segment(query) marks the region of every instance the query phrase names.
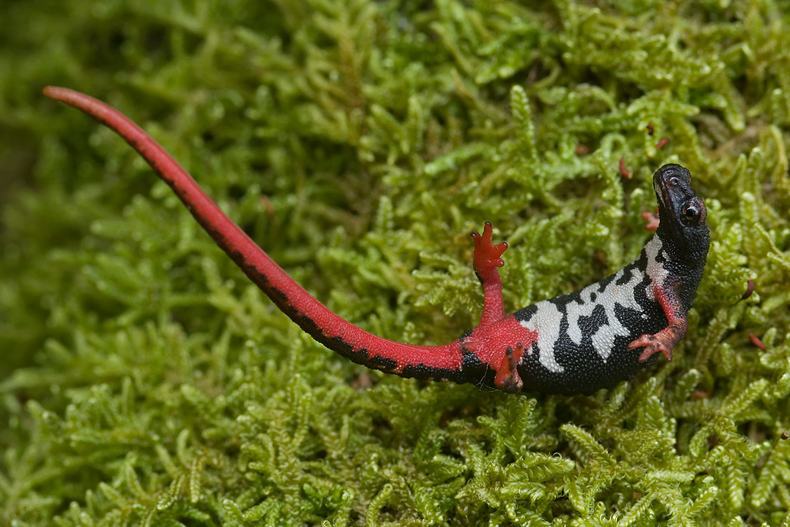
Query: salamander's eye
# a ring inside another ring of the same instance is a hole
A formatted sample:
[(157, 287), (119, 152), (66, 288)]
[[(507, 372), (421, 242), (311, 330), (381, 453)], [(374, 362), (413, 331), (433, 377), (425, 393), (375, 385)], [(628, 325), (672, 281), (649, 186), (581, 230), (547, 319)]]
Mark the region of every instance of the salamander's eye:
[(692, 201), (684, 204), (681, 210), (682, 218), (683, 222), (688, 225), (698, 225), (704, 220), (703, 211), (703, 206)]

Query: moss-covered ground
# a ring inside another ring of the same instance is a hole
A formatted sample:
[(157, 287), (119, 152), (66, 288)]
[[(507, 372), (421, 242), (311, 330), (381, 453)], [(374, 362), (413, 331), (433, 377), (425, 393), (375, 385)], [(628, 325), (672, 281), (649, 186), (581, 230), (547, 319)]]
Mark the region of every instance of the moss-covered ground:
[[(181, 0), (4, 0), (0, 13), (0, 526), (186, 525), (473, 526), (789, 525), (790, 497), (790, 387), (790, 182), (786, 144), (790, 136), (790, 6), (776, 0), (552, 0)], [(656, 207), (649, 177), (665, 161), (685, 164), (708, 205), (713, 244), (688, 331), (671, 364), (661, 360), (633, 380), (592, 396), (505, 395), (452, 384), (419, 382), (365, 370), (315, 344), (253, 287), (123, 141), (85, 116), (40, 95), (45, 84), (66, 85), (104, 99), (137, 120), (181, 162), (234, 219), (292, 275), (342, 316), (384, 337), (416, 343), (447, 343), (474, 325), (483, 300), (471, 267), (471, 231), (493, 221), (497, 239), (510, 242), (503, 274), (509, 311), (594, 282), (631, 260), (649, 237), (640, 214)], [(750, 278), (756, 292), (742, 301)]]

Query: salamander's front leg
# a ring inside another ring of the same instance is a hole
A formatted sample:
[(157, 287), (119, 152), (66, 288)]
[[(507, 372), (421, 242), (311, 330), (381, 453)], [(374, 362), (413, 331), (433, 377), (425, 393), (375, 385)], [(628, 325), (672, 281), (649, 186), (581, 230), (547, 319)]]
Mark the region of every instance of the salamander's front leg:
[(482, 284), (484, 295), (484, 303), (480, 325), (482, 327), (501, 320), (505, 317), (504, 304), (502, 293), (502, 281), (498, 269), (504, 265), (501, 256), (509, 246), (505, 241), (494, 246), (492, 242), (492, 226), (491, 222), (486, 222), (482, 236), (477, 232), (472, 232), (475, 247), (474, 254), (474, 269)]
[(641, 363), (646, 361), (653, 355), (660, 352), (665, 356), (668, 361), (672, 361), (672, 351), (674, 347), (685, 335), (687, 328), (687, 319), (679, 301), (670, 289), (669, 293), (657, 287), (654, 293), (668, 320), (668, 326), (655, 334), (645, 334), (633, 341), (628, 346), (629, 351), (641, 347), (646, 347), (637, 360)]

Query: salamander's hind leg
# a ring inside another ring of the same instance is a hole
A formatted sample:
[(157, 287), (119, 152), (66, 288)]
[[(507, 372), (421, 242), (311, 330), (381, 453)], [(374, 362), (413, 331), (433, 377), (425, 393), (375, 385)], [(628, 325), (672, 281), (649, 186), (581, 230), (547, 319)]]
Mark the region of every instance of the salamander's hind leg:
[(482, 235), (476, 232), (472, 233), (475, 245), (474, 260), (474, 269), (481, 282), (484, 293), (484, 303), (480, 325), (462, 340), (467, 351), (475, 354), (482, 363), (495, 372), (493, 383), (495, 387), (509, 393), (519, 392), (524, 384), (517, 369), (527, 350), (535, 339), (535, 333), (526, 329), (512, 316), (505, 317), (502, 289), (502, 283), (498, 268), (504, 265), (501, 256), (509, 246), (504, 242), (496, 245), (492, 243), (492, 225), (487, 221)]
[(524, 348), (522, 343), (517, 343), (515, 349), (508, 347), (499, 367), (497, 368), (494, 383), (497, 388), (508, 393), (518, 393), (523, 387), (523, 382), (518, 372), (517, 368), (524, 355)]
[(492, 226), (491, 222), (486, 222), (482, 236), (477, 232), (472, 232), (475, 247), (474, 254), (474, 269), (482, 284), (484, 295), (484, 303), (480, 327), (502, 320), (505, 316), (502, 292), (502, 281), (498, 269), (504, 265), (501, 256), (508, 247), (506, 241), (496, 245), (492, 244)]

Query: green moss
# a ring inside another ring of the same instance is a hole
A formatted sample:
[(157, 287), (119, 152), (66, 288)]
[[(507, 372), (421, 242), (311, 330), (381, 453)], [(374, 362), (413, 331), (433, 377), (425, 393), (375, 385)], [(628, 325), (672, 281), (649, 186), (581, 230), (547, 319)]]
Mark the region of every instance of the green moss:
[[(722, 2), (576, 1), (533, 2), (436, 0), (323, 0), (142, 2), (96, 1), (16, 2), (0, 18), (0, 189), (13, 177), (17, 189), (3, 196), (0, 266), (0, 522), (4, 525), (556, 525), (783, 525), (790, 521), (790, 444), (780, 436), (790, 425), (790, 182), (785, 142), (790, 131), (790, 12), (770, 0)], [(244, 278), (126, 144), (79, 113), (47, 101), (39, 93), (45, 84), (65, 85), (100, 97), (127, 113), (151, 132), (283, 267), (340, 314), (381, 336), (418, 343), (446, 343), (474, 325), (483, 300), (471, 268), (471, 232), (489, 220), (510, 244), (503, 273), (510, 310), (592, 283), (634, 258), (648, 237), (640, 214), (655, 207), (649, 176), (664, 162), (684, 163), (708, 206), (713, 245), (687, 335), (671, 364), (655, 365), (631, 382), (589, 397), (509, 396), (451, 384), (421, 383), (366, 370), (336, 356), (305, 336)], [(626, 181), (617, 169), (620, 158), (635, 177)], [(763, 339), (765, 352), (751, 344), (750, 333)], [(750, 277), (757, 291), (741, 301)]]

